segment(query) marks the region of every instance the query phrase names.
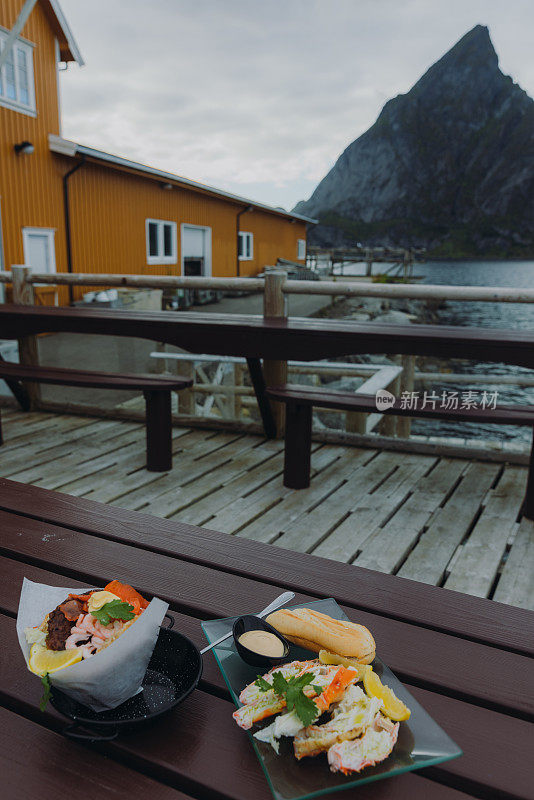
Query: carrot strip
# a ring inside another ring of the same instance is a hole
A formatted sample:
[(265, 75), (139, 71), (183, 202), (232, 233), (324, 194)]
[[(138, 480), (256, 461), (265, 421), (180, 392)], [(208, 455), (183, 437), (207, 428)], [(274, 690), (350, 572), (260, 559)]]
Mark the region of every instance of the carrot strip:
[(347, 687), (354, 683), (356, 671), (341, 666), (339, 670), (336, 672), (332, 681), (315, 700), (316, 705), (321, 713), (329, 708), (331, 704), (341, 699)]
[(147, 600), (131, 586), (114, 579), (105, 586), (105, 590), (117, 595), (122, 600), (130, 604), (133, 608), (136, 615), (140, 614), (149, 604)]

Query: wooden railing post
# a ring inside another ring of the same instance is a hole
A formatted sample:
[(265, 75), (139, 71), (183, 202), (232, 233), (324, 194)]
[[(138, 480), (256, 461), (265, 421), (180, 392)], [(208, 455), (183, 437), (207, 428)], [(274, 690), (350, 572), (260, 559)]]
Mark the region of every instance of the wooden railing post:
[[(410, 355), (403, 355), (401, 359), (403, 370), (401, 375), (400, 392), (412, 392), (414, 387), (415, 357)], [(397, 437), (402, 438), (409, 438), (411, 429), (411, 419), (408, 417), (397, 417), (396, 427), (397, 433)]]
[[(234, 363), (233, 374), (234, 372), (234, 386), (238, 388), (243, 386), (244, 368), (242, 363)], [(242, 407), (242, 395), (236, 391), (233, 403), (233, 415), (236, 420), (241, 419)]]
[[(13, 303), (21, 305), (34, 305), (34, 291), (32, 283), (29, 280), (32, 272), (31, 267), (22, 265), (11, 265), (12, 279)], [(39, 364), (37, 336), (28, 336), (18, 340), (19, 356), (20, 363), (31, 366), (36, 366)], [(36, 408), (40, 399), (40, 388), (38, 384), (31, 382), (25, 382), (24, 387), (27, 393), (31, 411)]]
[[(157, 374), (163, 374), (166, 369), (166, 364), (164, 358), (158, 359), (155, 359), (155, 362), (153, 371)], [(166, 343), (156, 342), (156, 352), (161, 353), (166, 353)]]
[[(195, 397), (193, 388), (179, 391), (178, 398), (178, 405), (179, 413), (181, 414), (193, 416), (195, 415)], [(176, 360), (175, 365), (175, 373), (185, 378), (191, 378), (194, 382), (196, 377), (195, 370), (195, 364), (191, 361), (184, 361)]]
[[(287, 279), (287, 272), (280, 270), (266, 270), (265, 277), (263, 314), (265, 319), (286, 318), (286, 297), (282, 289)], [(287, 380), (287, 361), (279, 361), (264, 359), (263, 366), (266, 386), (285, 384)], [(285, 421), (285, 405), (277, 402), (271, 402), (277, 437), (282, 437), (284, 433)]]
[[(379, 431), (381, 435), (389, 437), (394, 437), (398, 435), (397, 430), (397, 423), (400, 418), (389, 414), (384, 414), (379, 424)], [(399, 375), (391, 385), (387, 387), (389, 391), (397, 397), (400, 397), (401, 385), (401, 375)], [(397, 364), (401, 364), (401, 356), (395, 356), (394, 360)]]
[(346, 432), (362, 434), (366, 434), (367, 430), (367, 419), (368, 415), (366, 413), (356, 412), (349, 412), (351, 411), (345, 413), (345, 426)]

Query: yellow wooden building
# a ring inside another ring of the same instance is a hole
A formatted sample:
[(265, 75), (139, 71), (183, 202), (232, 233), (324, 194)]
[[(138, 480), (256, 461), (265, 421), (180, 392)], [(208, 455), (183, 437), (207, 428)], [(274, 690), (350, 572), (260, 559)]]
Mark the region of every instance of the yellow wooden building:
[[(58, 73), (72, 62), (83, 65), (82, 57), (57, 0), (0, 0), (0, 54), (9, 46), (0, 68), (0, 267), (8, 270), (11, 264), (28, 264), (37, 272), (73, 272), (219, 276), (254, 275), (281, 258), (304, 263), (306, 251), (306, 228), (314, 220), (254, 201), (67, 140), (61, 137)], [(67, 303), (67, 291), (51, 289), (42, 291), (43, 301)]]

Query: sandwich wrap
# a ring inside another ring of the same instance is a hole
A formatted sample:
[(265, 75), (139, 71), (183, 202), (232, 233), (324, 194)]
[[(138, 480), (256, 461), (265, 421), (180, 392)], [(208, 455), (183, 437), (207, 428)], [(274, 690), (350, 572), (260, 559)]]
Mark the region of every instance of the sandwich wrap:
[[(141, 684), (158, 637), (160, 626), (169, 605), (155, 597), (141, 615), (116, 639), (107, 647), (92, 657), (50, 673), (49, 677), (50, 683), (77, 701), (97, 712), (113, 709), (142, 690)], [(57, 587), (36, 583), (24, 578), (19, 603), (17, 619), (17, 635), (27, 666), (29, 662), (30, 646), (25, 637), (25, 628), (39, 626), (48, 614), (71, 593), (78, 594), (93, 590), (94, 586), (85, 589)]]

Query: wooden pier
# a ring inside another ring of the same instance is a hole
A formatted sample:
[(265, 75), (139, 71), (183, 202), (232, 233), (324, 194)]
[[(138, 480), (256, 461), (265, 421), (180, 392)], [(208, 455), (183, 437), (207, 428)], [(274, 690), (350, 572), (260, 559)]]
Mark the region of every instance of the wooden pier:
[(518, 519), (527, 473), (526, 467), (501, 463), (485, 463), (463, 459), (314, 443), (312, 457), (312, 481), (309, 489), (296, 491), (282, 487), (283, 442), (241, 433), (174, 428), (172, 472), (151, 474), (144, 467), (144, 425), (132, 422), (36, 412), (29, 414), (2, 408), (5, 443), (0, 452), (0, 476), (130, 509), (183, 521), (284, 548), (337, 560), (526, 608), (534, 608), (534, 582), (529, 568), (534, 556), (534, 523)]
[(419, 278), (413, 272), (415, 262), (424, 262), (426, 250), (421, 248), (364, 247), (360, 246), (341, 248), (325, 248), (308, 246), (306, 262), (307, 267), (315, 271), (320, 271), (322, 266), (328, 276), (344, 276), (344, 265), (362, 262), (366, 264), (365, 276), (369, 277), (373, 275), (373, 263), (387, 263), (388, 267), (382, 275), (394, 281), (412, 281)]

